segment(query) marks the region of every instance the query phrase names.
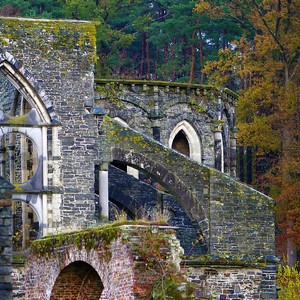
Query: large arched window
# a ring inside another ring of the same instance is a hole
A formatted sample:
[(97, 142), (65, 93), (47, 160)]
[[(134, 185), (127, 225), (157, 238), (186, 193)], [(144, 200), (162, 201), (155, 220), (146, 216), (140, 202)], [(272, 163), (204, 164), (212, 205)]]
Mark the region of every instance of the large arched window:
[(169, 142), (169, 147), (174, 149), (175, 150), (192, 158), (197, 161), (201, 162), (201, 145), (199, 137), (197, 133), (190, 123), (184, 120), (177, 124), (173, 130), (170, 135)]
[(34, 225), (34, 231), (42, 231), (43, 225), (47, 224), (46, 216), (47, 212), (47, 196), (43, 191), (47, 189), (48, 185), (47, 176), (47, 160), (48, 154), (47, 143), (48, 139), (47, 134), (51, 124), (51, 118), (45, 103), (50, 107), (44, 92), (40, 89), (38, 94), (34, 87), (33, 79), (28, 72), (23, 69), (19, 69), (20, 65), (8, 52), (0, 56), (0, 158), (1, 162), (0, 167), (0, 175), (15, 186), (12, 197), (13, 201), (14, 227), (14, 236), (22, 229), (23, 241), (23, 248), (29, 247), (26, 241), (30, 235), (31, 225)]
[(38, 114), (42, 121), (46, 123), (50, 123), (50, 117), (45, 106), (43, 102), (38, 95), (34, 90), (34, 89), (27, 79), (18, 71), (6, 60), (2, 60), (4, 61), (0, 61), (0, 75), (4, 76), (16, 89), (21, 96), (27, 101), (32, 108), (35, 108)]

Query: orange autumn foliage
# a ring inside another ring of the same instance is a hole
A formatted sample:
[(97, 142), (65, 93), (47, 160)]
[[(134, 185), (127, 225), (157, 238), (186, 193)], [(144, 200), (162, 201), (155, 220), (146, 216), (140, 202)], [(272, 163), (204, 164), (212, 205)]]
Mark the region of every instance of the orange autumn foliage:
[(233, 22), (238, 22), (244, 30), (244, 36), (230, 45), (230, 47), (219, 51), (219, 60), (206, 63), (205, 70), (211, 83), (220, 86), (226, 85), (230, 88), (237, 86), (240, 95), (237, 112), (238, 134), (238, 141), (240, 145), (257, 147), (259, 155), (271, 160), (272, 166), (257, 181), (261, 190), (266, 191), (276, 200), (276, 219), (279, 229), (277, 238), (280, 249), (285, 249), (287, 239), (293, 239), (299, 249), (300, 247), (300, 87), (300, 1), (279, 0), (249, 1), (244, 0), (222, 1), (216, 1), (200, 0), (194, 10), (211, 12), (212, 17), (231, 18)]

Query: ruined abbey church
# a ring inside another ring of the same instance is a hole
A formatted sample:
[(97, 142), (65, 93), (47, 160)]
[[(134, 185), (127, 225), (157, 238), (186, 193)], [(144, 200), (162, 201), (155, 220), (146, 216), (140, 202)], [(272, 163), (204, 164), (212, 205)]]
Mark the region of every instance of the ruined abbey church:
[[(142, 291), (145, 281), (140, 280), (144, 275), (138, 270), (130, 236), (124, 243), (124, 237), (115, 238), (109, 246), (101, 242), (91, 250), (71, 243), (54, 244), (42, 255), (29, 250), (32, 240), (37, 245), (60, 233), (95, 227), (125, 215), (128, 220), (143, 218), (153, 220), (157, 211), (168, 216), (168, 222), (177, 234), (169, 237), (171, 253), (178, 249), (179, 268), (186, 268), (188, 279), (199, 287), (195, 299), (276, 299), (276, 262), (274, 240), (274, 223), (273, 200), (236, 180), (236, 115), (237, 95), (228, 89), (218, 89), (210, 86), (153, 81), (94, 79), (95, 47), (95, 23), (87, 22), (0, 18), (0, 179), (1, 189), (0, 212), (0, 299), (146, 299)], [(22, 263), (14, 258), (13, 252), (27, 254)], [(103, 253), (109, 249), (111, 256), (105, 259)], [(156, 228), (157, 234), (165, 228)]]

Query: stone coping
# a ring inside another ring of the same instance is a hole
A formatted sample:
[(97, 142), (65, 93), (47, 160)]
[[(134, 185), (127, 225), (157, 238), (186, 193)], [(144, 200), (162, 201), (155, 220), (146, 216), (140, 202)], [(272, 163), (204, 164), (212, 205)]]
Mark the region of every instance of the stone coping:
[(219, 88), (209, 85), (198, 84), (182, 83), (178, 82), (158, 81), (136, 80), (132, 80), (110, 79), (99, 79), (97, 78), (94, 80), (96, 84), (102, 84), (114, 82), (119, 84), (130, 85), (145, 85), (152, 86), (171, 87), (188, 88), (206, 90), (216, 90), (222, 92), (224, 92), (229, 95), (237, 99), (239, 96), (238, 94), (234, 92), (227, 88)]
[(77, 20), (65, 19), (46, 19), (36, 18), (38, 19), (33, 18), (15, 17), (8, 17), (0, 16), (0, 20), (3, 19), (8, 19), (22, 21), (40, 22), (46, 22), (51, 23), (55, 22), (68, 23), (80, 23), (95, 24), (97, 25), (101, 23), (98, 21)]

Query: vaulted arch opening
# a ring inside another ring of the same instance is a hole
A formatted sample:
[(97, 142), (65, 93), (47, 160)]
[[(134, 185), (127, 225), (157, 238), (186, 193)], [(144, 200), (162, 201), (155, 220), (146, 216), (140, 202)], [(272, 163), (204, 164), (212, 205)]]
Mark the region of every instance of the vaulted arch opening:
[(205, 208), (205, 199), (203, 204), (199, 203), (199, 199), (193, 192), (192, 194), (186, 184), (185, 178), (180, 176), (175, 176), (178, 174), (171, 171), (163, 164), (158, 163), (146, 154), (129, 151), (123, 148), (114, 147), (112, 150), (112, 159), (118, 163), (133, 166), (142, 172), (147, 175), (149, 181), (148, 184), (155, 186), (155, 188), (172, 195), (176, 199), (190, 219), (191, 220), (201, 224), (201, 228), (199, 228), (204, 236), (203, 243), (206, 244), (206, 238), (209, 234)]
[(82, 261), (77, 261), (70, 264), (61, 271), (56, 280), (53, 288), (51, 294), (50, 300), (67, 300), (71, 299), (82, 300), (99, 300), (101, 296), (102, 292), (104, 288), (100, 277), (94, 268), (90, 265)]
[(196, 131), (190, 123), (185, 120), (183, 120), (175, 126), (173, 130), (170, 135), (169, 142), (169, 147), (183, 154), (192, 158), (197, 161), (201, 162), (201, 144), (200, 139)]

